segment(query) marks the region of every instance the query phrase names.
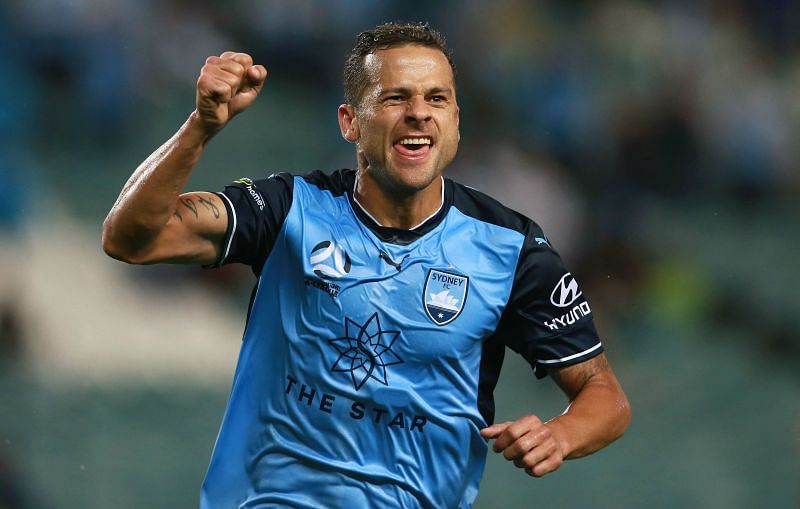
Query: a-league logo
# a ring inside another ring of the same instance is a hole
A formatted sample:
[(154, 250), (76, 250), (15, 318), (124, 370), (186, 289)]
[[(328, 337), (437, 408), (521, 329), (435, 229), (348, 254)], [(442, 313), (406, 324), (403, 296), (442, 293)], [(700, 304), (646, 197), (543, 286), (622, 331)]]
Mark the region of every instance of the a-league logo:
[(319, 277), (325, 279), (337, 279), (349, 273), (351, 268), (351, 259), (341, 246), (329, 240), (325, 240), (315, 245), (312, 249), (309, 261), (312, 266), (313, 272)]

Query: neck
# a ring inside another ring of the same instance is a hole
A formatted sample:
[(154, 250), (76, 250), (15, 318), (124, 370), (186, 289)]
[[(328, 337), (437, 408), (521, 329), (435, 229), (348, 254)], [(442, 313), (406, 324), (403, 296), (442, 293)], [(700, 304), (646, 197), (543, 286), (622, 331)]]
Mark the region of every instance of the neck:
[(381, 226), (408, 230), (415, 229), (440, 210), (443, 203), (443, 178), (440, 176), (424, 189), (407, 195), (399, 195), (387, 192), (366, 172), (359, 171), (355, 184), (354, 197), (357, 204), (374, 220)]

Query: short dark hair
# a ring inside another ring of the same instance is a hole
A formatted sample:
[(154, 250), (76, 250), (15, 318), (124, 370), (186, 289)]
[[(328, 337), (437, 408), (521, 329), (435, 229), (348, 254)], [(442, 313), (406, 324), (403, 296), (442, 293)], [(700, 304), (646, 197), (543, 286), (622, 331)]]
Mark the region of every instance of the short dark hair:
[(428, 23), (397, 23), (389, 22), (358, 34), (355, 45), (348, 55), (344, 67), (344, 95), (347, 103), (356, 106), (368, 84), (369, 77), (365, 68), (365, 57), (375, 51), (408, 45), (420, 45), (436, 49), (442, 52), (447, 58), (455, 78), (456, 70), (449, 51), (446, 46), (444, 37), (437, 31), (431, 28)]

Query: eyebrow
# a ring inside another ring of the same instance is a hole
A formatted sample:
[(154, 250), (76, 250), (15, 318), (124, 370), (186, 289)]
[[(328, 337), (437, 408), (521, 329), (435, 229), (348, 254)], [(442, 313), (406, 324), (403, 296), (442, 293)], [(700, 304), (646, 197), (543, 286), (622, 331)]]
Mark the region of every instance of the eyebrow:
[[(407, 95), (411, 95), (411, 90), (406, 87), (391, 87), (383, 90), (380, 95), (383, 96), (387, 94), (395, 94), (399, 93)], [(438, 94), (447, 93), (452, 94), (452, 87), (434, 87), (429, 90), (425, 91), (426, 95)]]

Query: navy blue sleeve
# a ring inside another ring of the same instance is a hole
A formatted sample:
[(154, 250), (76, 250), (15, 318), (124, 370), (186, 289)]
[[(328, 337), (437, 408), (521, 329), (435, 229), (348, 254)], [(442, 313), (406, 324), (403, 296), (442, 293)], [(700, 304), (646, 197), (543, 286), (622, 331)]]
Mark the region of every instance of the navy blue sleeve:
[(531, 221), (521, 251), (506, 317), (504, 336), (509, 347), (523, 356), (536, 370), (536, 375), (541, 378), (546, 375), (546, 367), (566, 366), (587, 360), (601, 353), (603, 348), (592, 319), (591, 309), (574, 276), (565, 268), (561, 259), (538, 226)]
[(292, 175), (285, 173), (273, 174), (268, 178), (254, 181), (248, 178), (238, 179), (218, 193), (225, 205), (228, 215), (228, 229), (221, 257), (215, 266), (231, 263), (243, 263), (251, 266), (256, 275), (260, 274), (263, 265), (273, 246), (291, 206), (294, 180)]

